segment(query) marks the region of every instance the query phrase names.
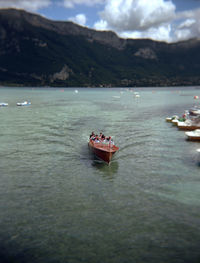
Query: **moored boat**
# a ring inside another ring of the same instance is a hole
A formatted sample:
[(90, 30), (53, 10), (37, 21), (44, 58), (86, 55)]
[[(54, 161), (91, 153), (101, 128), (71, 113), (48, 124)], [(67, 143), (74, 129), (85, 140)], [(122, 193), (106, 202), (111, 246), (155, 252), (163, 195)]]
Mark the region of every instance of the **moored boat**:
[(166, 120), (165, 118), (166, 122), (172, 122), (174, 120), (178, 120), (180, 118), (176, 115), (175, 115), (171, 117), (167, 117)]
[(167, 121), (165, 122), (171, 122), (172, 120), (172, 118), (171, 117), (167, 117), (165, 120)]
[(8, 103), (2, 102), (0, 102), (0, 107), (4, 107), (8, 106)]
[(195, 141), (200, 141), (200, 129), (197, 129), (193, 131), (185, 132), (185, 136), (186, 135), (188, 140)]
[(194, 106), (193, 108), (189, 109), (189, 114), (192, 116), (199, 116), (200, 114), (200, 110), (199, 106)]
[(186, 121), (186, 119), (182, 117), (183, 118), (174, 119), (172, 120), (172, 124), (176, 126), (178, 126), (179, 123), (182, 123)]
[(31, 105), (31, 102), (29, 101), (25, 101), (23, 102), (17, 103), (17, 106), (27, 106)]
[(179, 120), (177, 119), (175, 119), (171, 121), (173, 125), (177, 126), (179, 122)]
[(177, 127), (181, 130), (185, 130), (192, 131), (198, 129), (200, 129), (200, 123), (198, 122), (196, 122), (191, 120), (187, 120), (184, 122), (178, 122)]
[(197, 129), (200, 129), (200, 126), (192, 125), (184, 125), (184, 122), (183, 124), (179, 124), (177, 127), (181, 130), (189, 131), (193, 131)]
[(109, 164), (111, 161), (113, 156), (119, 149), (120, 148), (116, 146), (112, 143), (111, 139), (110, 141), (106, 143), (104, 141), (98, 140), (93, 139), (95, 138), (90, 138), (89, 141), (88, 145), (91, 151), (100, 159), (104, 161)]

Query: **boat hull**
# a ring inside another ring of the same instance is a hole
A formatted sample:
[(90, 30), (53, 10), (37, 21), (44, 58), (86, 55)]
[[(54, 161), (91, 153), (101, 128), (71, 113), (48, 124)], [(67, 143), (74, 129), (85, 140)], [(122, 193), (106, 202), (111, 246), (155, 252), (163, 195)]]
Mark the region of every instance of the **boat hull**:
[(172, 123), (174, 126), (178, 126), (179, 121), (177, 120), (172, 120)]
[(191, 116), (199, 116), (200, 114), (200, 110), (190, 110), (189, 113)]
[(0, 107), (7, 107), (8, 105), (8, 103), (0, 103)]
[(167, 121), (165, 122), (172, 122), (172, 118), (169, 117), (169, 118), (164, 119)]
[(187, 125), (189, 126), (185, 125), (186, 126), (182, 125), (184, 126), (176, 126), (181, 130), (183, 130), (192, 131), (200, 128), (199, 126), (194, 126), (190, 125), (192, 126)]
[(104, 145), (101, 143), (96, 143), (91, 140), (90, 140), (88, 144), (89, 147), (92, 152), (100, 159), (107, 163), (110, 163), (114, 154), (120, 149), (114, 145), (110, 147), (109, 145)]
[(195, 131), (193, 131), (185, 132), (185, 134), (188, 140), (193, 141), (200, 141), (200, 130), (199, 129)]
[(194, 141), (200, 141), (200, 137), (196, 136), (188, 136), (187, 134), (187, 140)]

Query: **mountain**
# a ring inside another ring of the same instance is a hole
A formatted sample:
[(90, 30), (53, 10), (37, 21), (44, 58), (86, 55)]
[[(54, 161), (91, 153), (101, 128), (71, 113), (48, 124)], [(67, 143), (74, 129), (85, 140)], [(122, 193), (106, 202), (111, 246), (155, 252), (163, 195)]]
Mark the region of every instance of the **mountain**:
[(97, 31), (68, 22), (52, 21), (38, 15), (21, 10), (11, 9), (0, 9), (0, 85), (35, 86), (61, 86), (65, 87), (74, 86), (170, 86), (200, 85), (200, 39), (193, 39), (177, 43), (169, 44), (146, 39), (121, 39), (114, 33), (110, 31)]

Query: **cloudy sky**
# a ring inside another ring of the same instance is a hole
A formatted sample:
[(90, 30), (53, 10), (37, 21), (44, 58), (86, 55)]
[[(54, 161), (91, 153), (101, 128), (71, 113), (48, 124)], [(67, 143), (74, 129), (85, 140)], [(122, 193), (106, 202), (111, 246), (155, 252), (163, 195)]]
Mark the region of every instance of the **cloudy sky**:
[(196, 37), (200, 38), (200, 0), (0, 0), (0, 8), (4, 8), (11, 7), (24, 9), (36, 13), (40, 14), (52, 20), (73, 21), (81, 25), (100, 30), (111, 30), (117, 33), (120, 37), (129, 38), (149, 38), (161, 41), (174, 42)]

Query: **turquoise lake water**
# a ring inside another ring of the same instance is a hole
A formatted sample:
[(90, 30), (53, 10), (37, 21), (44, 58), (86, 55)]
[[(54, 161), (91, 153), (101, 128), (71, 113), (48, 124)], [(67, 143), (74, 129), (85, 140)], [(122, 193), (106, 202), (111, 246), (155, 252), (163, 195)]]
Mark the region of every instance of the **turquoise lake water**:
[[(196, 151), (200, 147), (200, 143), (187, 141), (184, 133), (165, 121), (165, 117), (170, 117), (175, 114), (181, 115), (194, 104), (199, 104), (200, 100), (194, 100), (195, 95), (200, 96), (200, 89), (194, 88), (183, 89), (177, 88), (160, 89), (156, 88), (136, 89), (132, 92), (125, 89), (79, 89), (77, 94), (75, 89), (11, 88), (0, 88), (0, 101), (9, 103), (8, 107), (0, 108), (0, 259), (0, 263), (81, 263), (200, 263), (200, 157)], [(109, 166), (97, 160), (88, 150), (88, 136), (93, 131), (113, 136), (115, 143), (120, 149)], [(30, 100), (33, 105), (26, 107), (17, 107), (15, 103)], [(135, 98), (135, 91), (139, 92), (140, 98)]]

